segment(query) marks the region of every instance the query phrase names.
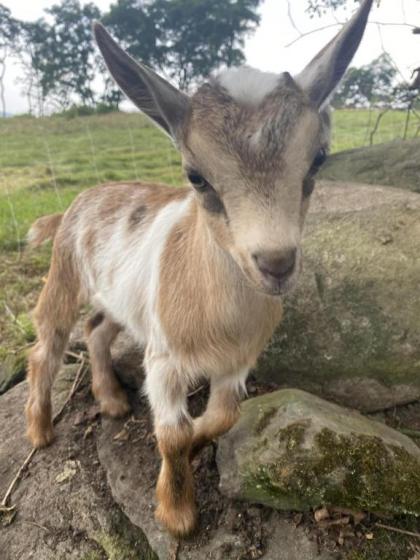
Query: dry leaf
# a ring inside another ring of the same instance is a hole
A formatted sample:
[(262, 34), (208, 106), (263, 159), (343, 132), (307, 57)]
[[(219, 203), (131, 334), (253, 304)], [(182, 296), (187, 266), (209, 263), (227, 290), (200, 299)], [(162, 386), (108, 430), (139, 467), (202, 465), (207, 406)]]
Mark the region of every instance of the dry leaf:
[(373, 540), (374, 537), (373, 533), (369, 532), (371, 533), (367, 533), (365, 536), (366, 539), (369, 540)]
[(76, 474), (80, 466), (80, 462), (77, 460), (69, 460), (64, 463), (64, 468), (62, 472), (57, 475), (55, 479), (56, 483), (60, 484), (67, 481), (72, 479)]
[(314, 517), (316, 522), (319, 523), (324, 520), (329, 519), (330, 515), (328, 509), (324, 507), (325, 508), (318, 509), (318, 510), (314, 512)]
[(344, 517), (337, 519), (325, 520), (325, 519), (319, 522), (318, 524), (320, 528), (329, 528), (335, 526), (342, 526), (347, 525), (351, 522), (349, 517)]
[(303, 519), (303, 515), (302, 513), (298, 513), (294, 515), (293, 519), (295, 526), (296, 527), (297, 527), (302, 523)]
[(84, 440), (91, 436), (93, 432), (93, 428), (91, 425), (87, 427), (84, 433), (83, 438)]
[(116, 441), (128, 441), (129, 437), (129, 433), (125, 427), (119, 432), (119, 433), (114, 436), (113, 440)]

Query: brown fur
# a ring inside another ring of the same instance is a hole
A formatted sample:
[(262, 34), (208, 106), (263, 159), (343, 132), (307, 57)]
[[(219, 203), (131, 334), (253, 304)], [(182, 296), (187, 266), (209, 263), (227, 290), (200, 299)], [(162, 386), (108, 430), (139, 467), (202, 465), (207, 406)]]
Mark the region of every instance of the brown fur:
[(162, 458), (162, 465), (156, 489), (158, 505), (156, 512), (156, 518), (168, 528), (174, 536), (184, 536), (192, 532), (196, 525), (197, 516), (194, 495), (193, 476), (189, 460), (191, 448), (193, 431), (191, 424), (184, 422), (175, 427), (157, 427), (156, 432), (159, 448)]
[(110, 349), (112, 343), (121, 330), (120, 326), (103, 315), (103, 313), (98, 313), (88, 320), (86, 331), (88, 333), (87, 344), (91, 361), (92, 379), (92, 391), (96, 399), (100, 404), (101, 413), (105, 414), (112, 417), (121, 417), (126, 415), (130, 409), (126, 394), (122, 388), (112, 368), (112, 359)]
[(219, 390), (212, 388), (208, 404), (205, 412), (202, 416), (195, 419), (193, 423), (194, 427), (194, 432), (191, 450), (191, 457), (193, 457), (205, 446), (210, 442), (227, 432), (236, 422), (239, 416), (240, 410), (240, 396), (237, 391), (229, 390)]

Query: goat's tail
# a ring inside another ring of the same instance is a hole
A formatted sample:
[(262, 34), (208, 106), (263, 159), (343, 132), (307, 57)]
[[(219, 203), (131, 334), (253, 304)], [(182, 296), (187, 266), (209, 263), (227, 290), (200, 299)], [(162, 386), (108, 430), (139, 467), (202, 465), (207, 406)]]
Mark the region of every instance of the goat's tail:
[(53, 240), (60, 225), (64, 214), (58, 213), (50, 215), (44, 216), (35, 221), (32, 225), (28, 233), (27, 238), (28, 244), (33, 247), (37, 247), (48, 240)]

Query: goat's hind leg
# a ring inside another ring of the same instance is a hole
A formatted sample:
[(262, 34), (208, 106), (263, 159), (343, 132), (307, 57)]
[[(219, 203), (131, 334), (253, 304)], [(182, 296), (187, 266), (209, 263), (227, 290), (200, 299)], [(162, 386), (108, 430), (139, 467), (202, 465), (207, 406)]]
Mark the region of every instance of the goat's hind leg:
[(114, 417), (120, 417), (125, 415), (129, 412), (130, 408), (126, 394), (122, 388), (112, 368), (112, 359), (110, 349), (112, 343), (122, 328), (116, 323), (111, 320), (102, 312), (98, 312), (91, 317), (87, 322), (86, 326), (87, 342), (91, 362), (92, 376), (92, 391), (100, 406), (101, 413)]
[(35, 448), (43, 447), (51, 443), (54, 437), (52, 421), (51, 388), (55, 377), (60, 367), (70, 332), (78, 315), (79, 305), (79, 279), (74, 269), (70, 255), (65, 250), (60, 253), (56, 251), (53, 255), (47, 281), (42, 291), (34, 313), (34, 318), (38, 337), (38, 341), (29, 355), (28, 366), (29, 395), (26, 407), (27, 433), (29, 439)]

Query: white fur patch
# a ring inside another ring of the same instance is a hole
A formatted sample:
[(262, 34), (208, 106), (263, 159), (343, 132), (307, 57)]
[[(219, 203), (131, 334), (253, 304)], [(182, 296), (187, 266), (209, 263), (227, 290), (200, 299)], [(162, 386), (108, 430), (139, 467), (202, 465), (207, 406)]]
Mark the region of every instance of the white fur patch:
[(155, 304), (159, 287), (160, 259), (169, 235), (173, 228), (187, 212), (191, 201), (191, 196), (183, 200), (170, 202), (162, 208), (141, 236), (137, 232), (127, 233), (126, 214), (122, 212), (121, 219), (105, 234), (109, 236), (96, 253), (92, 269), (85, 271), (90, 279), (90, 290), (94, 299), (114, 320), (128, 328), (140, 344), (148, 341), (151, 337), (156, 338), (156, 315)]
[(216, 81), (227, 90), (230, 96), (240, 103), (257, 106), (263, 101), (265, 97), (275, 89), (279, 85), (281, 78), (279, 74), (265, 72), (246, 66), (234, 68), (228, 69), (216, 76)]

